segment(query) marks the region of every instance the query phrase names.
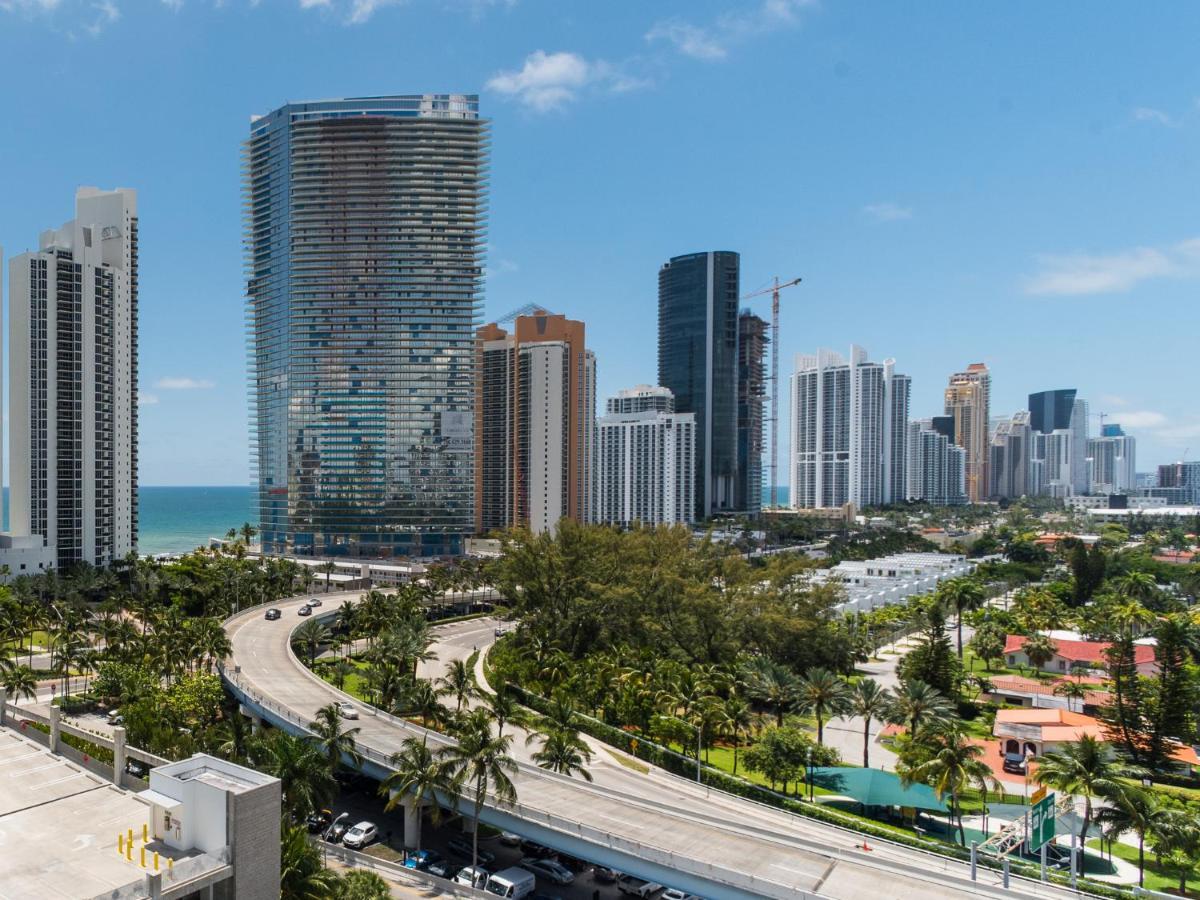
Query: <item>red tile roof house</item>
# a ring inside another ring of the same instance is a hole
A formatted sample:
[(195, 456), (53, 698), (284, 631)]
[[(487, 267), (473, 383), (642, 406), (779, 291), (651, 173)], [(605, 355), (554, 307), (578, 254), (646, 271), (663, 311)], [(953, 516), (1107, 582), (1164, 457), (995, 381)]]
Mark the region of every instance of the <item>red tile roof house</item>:
[[(1051, 638), (1057, 652), (1040, 668), (1044, 672), (1056, 674), (1070, 674), (1075, 663), (1085, 664), (1099, 672), (1103, 672), (1106, 664), (1104, 653), (1111, 644), (1107, 642), (1060, 640)], [(1027, 637), (1019, 635), (1007, 635), (1004, 653), (1007, 665), (1033, 667), (1023, 650)], [(1135, 660), (1139, 674), (1152, 677), (1157, 671), (1152, 644), (1136, 644), (1134, 650)]]

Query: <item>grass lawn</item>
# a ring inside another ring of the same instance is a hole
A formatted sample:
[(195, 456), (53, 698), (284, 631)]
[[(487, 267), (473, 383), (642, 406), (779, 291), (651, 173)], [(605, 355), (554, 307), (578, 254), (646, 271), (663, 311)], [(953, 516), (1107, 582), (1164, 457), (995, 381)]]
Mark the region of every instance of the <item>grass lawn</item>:
[[(1151, 789), (1155, 792), (1178, 799), (1193, 802), (1200, 801), (1200, 789), (1154, 783)], [(1125, 783), (1134, 787), (1140, 787), (1142, 783), (1138, 780), (1128, 779), (1121, 779)]]
[[(355, 671), (347, 674), (341, 689), (358, 699), (367, 702), (367, 689), (366, 674), (369, 664), (354, 658), (350, 658), (351, 664), (355, 667)], [(333, 670), (336, 660), (331, 661), (318, 661), (314, 671), (323, 679), (336, 686), (337, 682)]]
[[(28, 636), (23, 636), (19, 642), (8, 641), (6, 642), (0, 642), (0, 648), (11, 650), (16, 649), (19, 643), (20, 649), (27, 653), (29, 644)], [(36, 647), (47, 648), (49, 644), (49, 637), (47, 632), (43, 630), (38, 630), (33, 633), (33, 642)], [(35, 653), (38, 652), (35, 648)]]
[[(1178, 876), (1168, 872), (1157, 864), (1153, 853), (1147, 848), (1145, 855), (1144, 887), (1150, 890), (1174, 894), (1178, 894)], [(1115, 841), (1112, 846), (1112, 855), (1136, 866), (1138, 861), (1138, 848)], [(1093, 839), (1087, 842), (1087, 847), (1100, 853), (1100, 839)], [(1188, 894), (1194, 894), (1193, 890)]]
[(979, 657), (968, 647), (964, 647), (963, 670), (966, 675), (981, 674), (985, 677), (1007, 675), (1034, 678), (1047, 682), (1056, 676), (1027, 668), (1011, 667), (1002, 662), (994, 668), (988, 668), (987, 663)]

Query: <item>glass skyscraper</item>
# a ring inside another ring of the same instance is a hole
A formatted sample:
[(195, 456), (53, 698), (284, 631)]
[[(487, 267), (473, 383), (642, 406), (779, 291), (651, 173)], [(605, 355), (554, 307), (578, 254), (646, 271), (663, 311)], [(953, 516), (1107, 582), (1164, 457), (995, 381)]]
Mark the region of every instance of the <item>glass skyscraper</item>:
[(456, 553), (473, 527), (473, 447), (474, 333), (480, 314), (486, 231), (488, 128), (474, 95), (426, 94), (293, 103), (252, 120), (244, 160), (252, 462), (257, 483), (261, 538), (265, 552), (321, 556), (417, 556)]
[(696, 414), (695, 499), (697, 520), (737, 509), (738, 442), (738, 367), (739, 255), (735, 252), (719, 251), (676, 256), (662, 266), (659, 273), (658, 364), (659, 384), (674, 392), (677, 412)]

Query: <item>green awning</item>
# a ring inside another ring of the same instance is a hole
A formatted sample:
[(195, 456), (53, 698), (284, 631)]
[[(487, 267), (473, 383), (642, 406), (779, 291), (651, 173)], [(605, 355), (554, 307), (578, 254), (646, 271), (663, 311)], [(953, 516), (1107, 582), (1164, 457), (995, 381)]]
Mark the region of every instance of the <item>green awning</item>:
[(817, 786), (835, 793), (847, 796), (867, 806), (910, 807), (923, 810), (948, 811), (948, 800), (939, 800), (933, 788), (923, 784), (914, 784), (904, 788), (898, 775), (880, 769), (847, 767), (817, 767), (814, 771), (814, 781)]

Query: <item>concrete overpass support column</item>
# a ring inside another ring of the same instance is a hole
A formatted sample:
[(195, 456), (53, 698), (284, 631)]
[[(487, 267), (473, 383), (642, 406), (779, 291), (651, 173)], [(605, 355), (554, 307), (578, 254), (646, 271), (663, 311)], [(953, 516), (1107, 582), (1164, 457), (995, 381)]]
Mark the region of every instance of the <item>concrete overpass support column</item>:
[(49, 712), (50, 725), (49, 748), (52, 753), (58, 753), (59, 744), (61, 737), (61, 712), (59, 706), (51, 705)]
[(4, 727), (6, 724), (7, 716), (8, 690), (0, 690), (0, 727)]
[(126, 730), (122, 725), (113, 728), (113, 783), (120, 788), (122, 784), (122, 776), (125, 770), (126, 762)]
[(158, 900), (163, 896), (162, 883), (162, 873), (146, 873), (145, 889), (151, 900)]
[(260, 731), (262, 726), (262, 720), (260, 716), (244, 705), (239, 705), (239, 712), (251, 720), (252, 731), (256, 733)]
[(404, 849), (409, 850), (414, 850), (418, 848), (420, 840), (420, 833), (422, 821), (422, 807), (415, 800), (408, 798), (403, 801), (404, 817)]
[(475, 830), (475, 823), (473, 815), (464, 814), (460, 817), (462, 825), (462, 832), (469, 834), (473, 834)]

